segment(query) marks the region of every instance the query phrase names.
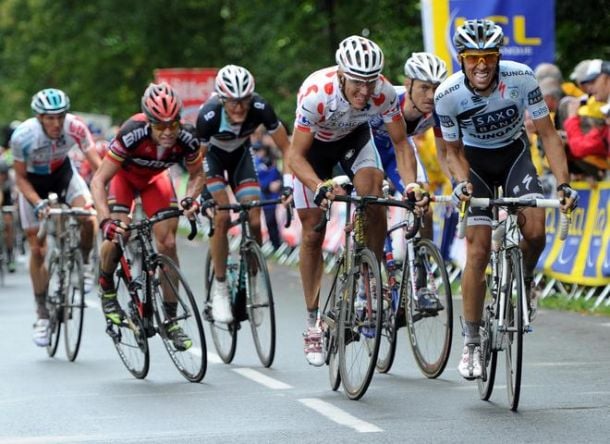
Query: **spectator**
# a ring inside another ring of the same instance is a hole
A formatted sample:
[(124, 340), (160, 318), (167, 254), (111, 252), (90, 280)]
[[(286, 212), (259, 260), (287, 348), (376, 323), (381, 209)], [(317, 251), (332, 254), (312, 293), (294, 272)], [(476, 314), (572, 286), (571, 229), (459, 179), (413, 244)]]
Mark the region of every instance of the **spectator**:
[[(276, 165), (276, 159), (273, 153), (270, 145), (263, 143), (259, 141), (254, 143), (252, 147), (255, 154), (255, 165), (259, 181), (261, 187), (262, 199), (266, 200), (279, 198), (283, 183), (282, 180), (282, 175)], [(265, 220), (270, 240), (273, 246), (275, 251), (281, 246), (282, 242), (276, 216), (276, 205), (268, 205), (263, 208)], [(262, 137), (261, 140), (266, 140)]]
[[(606, 123), (610, 126), (610, 61), (604, 61), (600, 59), (596, 59), (591, 61), (588, 68), (586, 81), (590, 82), (589, 93), (594, 96), (597, 101), (607, 103), (601, 108), (601, 112), (606, 116)], [(608, 142), (610, 145), (610, 140)]]
[(582, 107), (578, 101), (573, 101), (568, 107), (569, 116), (564, 123), (568, 146), (568, 157), (570, 165), (570, 172), (577, 175), (581, 174), (599, 180), (603, 180), (609, 167), (608, 160), (609, 153), (608, 140), (608, 133), (609, 129), (605, 122), (605, 117), (601, 110), (604, 103), (596, 101), (592, 96)]

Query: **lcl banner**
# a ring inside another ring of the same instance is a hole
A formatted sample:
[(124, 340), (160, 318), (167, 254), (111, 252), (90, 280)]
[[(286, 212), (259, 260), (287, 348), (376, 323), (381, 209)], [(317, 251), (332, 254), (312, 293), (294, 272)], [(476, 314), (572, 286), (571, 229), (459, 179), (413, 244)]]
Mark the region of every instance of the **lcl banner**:
[(579, 204), (572, 214), (572, 221), (565, 241), (561, 241), (558, 236), (559, 210), (547, 210), (546, 226), (547, 234), (547, 243), (544, 251), (538, 263), (538, 267), (546, 275), (567, 283), (591, 286), (602, 286), (610, 284), (610, 227), (608, 223), (608, 215), (610, 208), (610, 182), (600, 182), (594, 190), (589, 184), (584, 182), (577, 182), (572, 184), (579, 194)]
[(214, 80), (218, 70), (215, 68), (170, 68), (166, 69), (156, 69), (154, 72), (155, 83), (167, 82), (176, 92), (180, 97), (183, 103), (183, 109), (182, 118), (187, 121), (195, 124), (199, 107), (207, 100), (214, 90)]
[(456, 27), (471, 19), (490, 19), (503, 28), (505, 43), (501, 51), (504, 58), (526, 64), (533, 69), (541, 62), (554, 62), (555, 56), (555, 0), (510, 0), (421, 0), (425, 51), (434, 53), (445, 60), (454, 72), (461, 69), (452, 40)]

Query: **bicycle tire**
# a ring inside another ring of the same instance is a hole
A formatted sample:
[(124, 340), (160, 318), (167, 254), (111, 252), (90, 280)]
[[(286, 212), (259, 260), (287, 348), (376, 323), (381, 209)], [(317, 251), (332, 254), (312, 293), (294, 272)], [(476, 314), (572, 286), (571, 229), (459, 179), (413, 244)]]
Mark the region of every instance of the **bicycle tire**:
[[(228, 364), (232, 362), (236, 353), (238, 321), (234, 321), (228, 324), (215, 322), (212, 316), (212, 294), (214, 282), (214, 270), (210, 251), (208, 251), (205, 268), (206, 298), (204, 306), (203, 315), (204, 319), (209, 322), (210, 331), (215, 348), (218, 355), (224, 363)], [(231, 300), (234, 301), (234, 295), (238, 287), (238, 283), (235, 274), (227, 270), (226, 276), (228, 288), (232, 295)]]
[[(152, 283), (152, 298), (155, 316), (159, 333), (166, 349), (172, 361), (178, 370), (188, 381), (198, 383), (204, 378), (207, 368), (207, 351), (202, 321), (191, 288), (175, 262), (167, 256), (159, 254), (156, 259), (156, 268)], [(190, 338), (190, 347), (183, 349), (184, 344), (177, 345), (168, 337), (168, 326), (174, 327), (178, 326)], [(176, 313), (168, 312), (168, 305), (163, 302), (168, 298), (176, 300)], [(166, 293), (171, 292), (171, 296)]]
[(84, 287), (83, 262), (82, 255), (79, 249), (75, 249), (72, 253), (72, 259), (68, 262), (67, 273), (68, 275), (65, 302), (63, 308), (64, 338), (66, 354), (70, 361), (74, 361), (78, 354), (81, 342), (84, 317), (85, 302), (84, 297), (85, 290)]
[(396, 282), (391, 288), (388, 282), (388, 272), (386, 262), (383, 261), (382, 273), (383, 289), (384, 298), (382, 327), (381, 336), (376, 368), (379, 373), (388, 373), (392, 367), (395, 357), (397, 345), (398, 317), (398, 310), (400, 306), (400, 283), (402, 279), (402, 269), (394, 270)]
[(492, 258), (489, 265), (490, 273), (486, 275), (486, 283), (490, 299), (484, 307), (482, 320), (483, 324), (481, 328), (481, 345), (482, 377), (477, 380), (478, 391), (481, 400), (488, 401), (491, 397), (494, 387), (497, 365), (498, 351), (496, 347), (497, 337), (496, 338), (499, 312), (499, 301), (500, 297), (499, 292), (501, 275), (502, 275), (498, 257), (494, 262), (493, 255), (499, 254), (492, 251)]
[(272, 364), (275, 356), (276, 338), (276, 332), (275, 315), (273, 293), (267, 263), (259, 245), (254, 241), (250, 241), (245, 245), (244, 256), (247, 266), (246, 294), (247, 298), (246, 308), (251, 329), (252, 336), (258, 356), (264, 367), (269, 368)]
[(403, 283), (407, 284), (404, 288), (409, 292), (406, 301), (406, 322), (409, 339), (415, 360), (422, 373), (428, 378), (436, 378), (444, 371), (450, 355), (453, 331), (453, 308), (451, 286), (444, 262), (438, 248), (431, 240), (420, 238), (415, 241), (414, 249), (417, 259), (423, 261), (427, 275), (426, 282), (429, 290), (437, 296), (442, 308), (433, 312), (422, 312), (416, 309), (415, 300), (412, 294), (412, 287), (409, 283), (408, 260), (405, 261), (403, 272)]
[(342, 256), (336, 266), (333, 281), (321, 315), (321, 325), (323, 333), (323, 348), (325, 365), (328, 365), (330, 387), (334, 392), (340, 387), (341, 381), (339, 368), (338, 349), (338, 343), (339, 303), (342, 299), (342, 295), (347, 277), (343, 269), (343, 258)]
[(509, 258), (510, 264), (509, 282), (512, 290), (507, 293), (505, 316), (505, 324), (508, 330), (505, 352), (506, 362), (507, 390), (509, 404), (512, 411), (516, 411), (519, 405), (522, 374), (523, 348), (523, 337), (524, 333), (523, 326), (523, 307), (525, 295), (523, 293), (524, 286), (522, 268), (522, 258), (520, 250), (515, 247), (510, 250)]
[(120, 262), (114, 277), (117, 284), (117, 298), (131, 324), (131, 327), (127, 325), (112, 326), (117, 329), (116, 334), (113, 338), (113, 342), (116, 350), (122, 362), (129, 372), (137, 379), (143, 379), (147, 376), (150, 366), (150, 352), (148, 342), (148, 338), (140, 312), (140, 307), (133, 301), (129, 291), (127, 279), (122, 269)]
[(61, 331), (62, 313), (61, 306), (65, 297), (64, 286), (65, 288), (65, 279), (63, 270), (61, 270), (61, 260), (59, 255), (54, 251), (50, 255), (48, 270), (49, 281), (48, 286), (46, 303), (49, 314), (49, 343), (46, 348), (49, 357), (54, 357), (57, 351), (59, 343)]
[[(351, 290), (347, 298), (342, 300), (339, 328), (339, 364), (341, 379), (345, 393), (351, 400), (358, 400), (365, 394), (371, 381), (376, 366), (381, 334), (382, 316), (377, 314), (382, 313), (383, 302), (382, 297), (382, 286), (380, 274), (379, 263), (372, 251), (366, 247), (355, 253), (355, 267), (349, 279), (348, 289)], [(361, 308), (357, 302), (360, 281), (362, 281), (366, 298), (365, 305)]]

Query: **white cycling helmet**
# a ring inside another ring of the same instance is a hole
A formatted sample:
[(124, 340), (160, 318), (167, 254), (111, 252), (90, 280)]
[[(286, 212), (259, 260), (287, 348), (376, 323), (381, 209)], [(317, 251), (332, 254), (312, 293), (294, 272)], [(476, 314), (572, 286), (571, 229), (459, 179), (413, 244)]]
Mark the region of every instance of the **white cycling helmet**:
[(31, 106), (32, 111), (37, 114), (59, 114), (67, 112), (70, 107), (70, 101), (67, 95), (61, 90), (52, 88), (48, 88), (40, 91), (32, 97)]
[(448, 74), (445, 62), (438, 57), (430, 53), (422, 52), (415, 52), (407, 60), (404, 67), (404, 73), (408, 78), (436, 84), (440, 83), (446, 79)]
[(255, 83), (254, 78), (250, 72), (245, 68), (237, 65), (225, 65), (217, 74), (215, 81), (215, 89), (218, 95), (224, 99), (241, 99), (250, 96), (254, 91)]
[(453, 40), (454, 45), (457, 51), (460, 52), (470, 49), (478, 50), (487, 49), (499, 50), (503, 43), (504, 37), (502, 28), (490, 20), (482, 19), (475, 20), (467, 20), (460, 26), (456, 28)]
[(336, 63), (343, 72), (346, 77), (357, 80), (375, 80), (380, 76), (384, 63), (384, 58), (383, 53), (377, 44), (363, 37), (354, 35), (346, 38), (340, 43), (336, 53)]

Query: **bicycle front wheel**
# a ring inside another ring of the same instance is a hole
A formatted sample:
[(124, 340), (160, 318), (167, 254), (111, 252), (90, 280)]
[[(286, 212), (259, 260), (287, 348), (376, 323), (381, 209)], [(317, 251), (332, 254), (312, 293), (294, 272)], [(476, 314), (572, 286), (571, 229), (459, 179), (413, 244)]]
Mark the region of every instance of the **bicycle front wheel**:
[(247, 313), (256, 350), (260, 360), (264, 367), (270, 367), (274, 360), (276, 340), (276, 331), (274, 305), (271, 283), (265, 258), (258, 244), (253, 241), (246, 247), (245, 256), (248, 272), (248, 277), (246, 289), (247, 299)]
[(48, 271), (49, 280), (47, 294), (47, 307), (49, 314), (49, 343), (47, 346), (47, 352), (49, 357), (53, 357), (56, 353), (58, 348), (61, 330), (61, 324), (63, 317), (62, 306), (65, 296), (65, 289), (67, 285), (66, 280), (66, 274), (62, 267), (62, 262), (60, 256), (54, 251), (51, 255), (49, 262)]
[(156, 272), (152, 282), (153, 305), (159, 332), (168, 353), (179, 372), (190, 382), (200, 382), (205, 375), (207, 367), (207, 352), (202, 322), (195, 300), (189, 285), (174, 261), (165, 255), (161, 254), (157, 256)]
[(68, 359), (73, 362), (76, 359), (81, 343), (85, 304), (84, 297), (84, 287), (83, 264), (82, 256), (80, 250), (77, 249), (72, 252), (73, 257), (69, 264), (67, 271), (68, 278), (67, 282), (65, 303), (63, 307), (64, 336), (66, 352)]
[(339, 366), (341, 378), (346, 395), (351, 399), (356, 400), (361, 398), (365, 393), (370, 383), (376, 364), (381, 336), (382, 316), (382, 287), (379, 264), (374, 254), (369, 249), (365, 248), (356, 253), (355, 260), (356, 268), (350, 278), (349, 292), (342, 302), (339, 329)]
[(338, 349), (338, 339), (339, 307), (345, 285), (346, 276), (343, 265), (343, 258), (341, 258), (334, 273), (334, 277), (332, 285), (321, 315), (321, 325), (323, 333), (323, 350), (325, 358), (325, 362), (328, 366), (329, 374), (329, 381), (332, 390), (335, 391), (339, 388), (341, 381), (339, 368)]
[[(235, 356), (237, 340), (237, 331), (239, 324), (236, 320), (228, 324), (215, 321), (212, 316), (212, 295), (215, 290), (215, 277), (213, 264), (210, 251), (208, 251), (205, 268), (206, 298), (203, 311), (204, 319), (209, 322), (210, 329), (212, 338), (216, 351), (223, 362), (227, 364), (231, 363)], [(236, 279), (238, 263), (230, 263), (227, 267), (235, 267), (235, 271), (227, 269), (226, 278), (229, 291), (233, 293), (239, 284)]]
[(510, 266), (508, 282), (508, 289), (506, 301), (505, 319), (506, 333), (506, 346), (505, 351), (508, 401), (512, 411), (516, 411), (519, 403), (522, 373), (522, 369), (523, 337), (524, 333), (523, 326), (523, 318), (524, 312), (523, 308), (525, 296), (523, 291), (524, 287), (522, 271), (522, 263), (521, 252), (516, 248), (512, 248), (509, 256)]
[[(429, 378), (436, 378), (443, 372), (448, 361), (451, 348), (453, 324), (452, 294), (449, 279), (443, 259), (437, 247), (431, 240), (423, 239), (417, 239), (414, 247), (415, 253), (416, 274), (423, 272), (424, 276), (418, 276), (418, 286), (424, 284), (428, 294), (434, 297), (438, 300), (436, 309), (424, 311), (419, 309), (412, 291), (412, 287), (409, 283), (408, 261), (406, 259), (403, 271), (403, 280), (402, 291), (406, 291), (406, 316), (407, 330), (414, 357), (422, 373)], [(418, 287), (419, 292), (424, 287)]]
[[(128, 371), (135, 377), (139, 379), (145, 378), (148, 373), (150, 364), (150, 356), (147, 332), (143, 324), (140, 310), (143, 310), (141, 299), (137, 302), (132, 299), (129, 288), (128, 280), (125, 276), (120, 263), (115, 276), (117, 284), (117, 297), (120, 304), (123, 308), (128, 321), (124, 324), (120, 326), (109, 326), (107, 330), (112, 339), (118, 354)], [(131, 291), (141, 291), (141, 289), (134, 289)]]

